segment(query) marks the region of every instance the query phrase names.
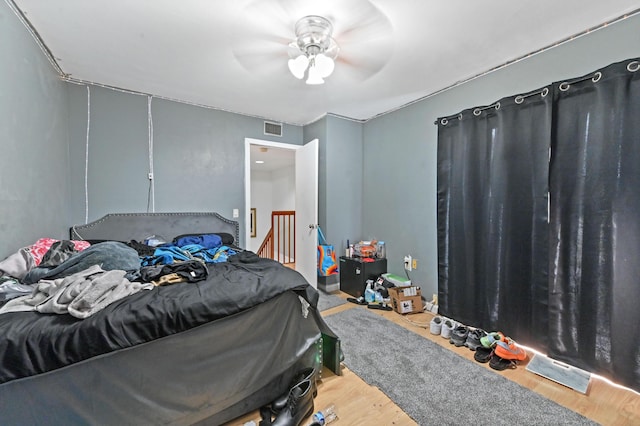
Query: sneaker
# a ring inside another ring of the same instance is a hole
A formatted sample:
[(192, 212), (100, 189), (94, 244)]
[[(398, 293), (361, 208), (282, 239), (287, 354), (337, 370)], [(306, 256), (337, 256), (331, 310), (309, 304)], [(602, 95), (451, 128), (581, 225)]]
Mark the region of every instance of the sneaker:
[(439, 335), (441, 334), (442, 324), (442, 319), (440, 316), (436, 316), (431, 320), (430, 325), (430, 333), (435, 335)]
[(488, 332), (487, 335), (480, 338), (480, 341), (483, 347), (490, 348), (494, 346), (497, 341), (500, 341), (504, 339), (504, 335), (500, 332)]
[(522, 361), (526, 359), (527, 355), (524, 349), (517, 345), (512, 339), (507, 337), (504, 341), (497, 341), (494, 350), (495, 354), (499, 356), (504, 359), (516, 361)]
[(442, 337), (446, 339), (450, 339), (453, 329), (454, 329), (454, 325), (453, 321), (447, 319), (443, 321), (441, 329), (441, 337)]
[(486, 348), (482, 346), (479, 346), (475, 352), (474, 357), (475, 360), (481, 363), (488, 363), (493, 354), (493, 350), (490, 348)]
[(457, 347), (464, 346), (468, 335), (468, 329), (465, 325), (460, 325), (453, 329), (450, 339), (450, 343), (455, 345)]
[(477, 350), (477, 348), (482, 346), (480, 339), (488, 334), (482, 329), (474, 329), (469, 332), (465, 344), (470, 350), (475, 351)]
[(515, 361), (510, 360), (502, 358), (494, 353), (489, 360), (489, 364), (492, 369), (500, 371), (504, 370), (508, 368), (515, 369), (516, 367)]

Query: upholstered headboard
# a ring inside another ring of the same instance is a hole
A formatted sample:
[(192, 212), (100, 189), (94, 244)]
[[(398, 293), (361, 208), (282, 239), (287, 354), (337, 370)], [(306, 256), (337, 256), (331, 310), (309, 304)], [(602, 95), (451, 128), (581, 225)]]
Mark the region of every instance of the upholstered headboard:
[(118, 213), (108, 214), (100, 219), (83, 225), (75, 225), (70, 228), (70, 239), (75, 240), (114, 240), (127, 242), (131, 240), (142, 241), (152, 236), (162, 237), (168, 240), (180, 235), (187, 234), (227, 233), (233, 236), (235, 240), (235, 245), (239, 245), (239, 222), (225, 218), (214, 211), (204, 213)]

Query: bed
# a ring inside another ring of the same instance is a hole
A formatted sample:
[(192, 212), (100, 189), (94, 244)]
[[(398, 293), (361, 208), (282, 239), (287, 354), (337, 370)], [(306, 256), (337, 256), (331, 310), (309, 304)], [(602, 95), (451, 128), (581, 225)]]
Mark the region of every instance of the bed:
[(238, 248), (239, 224), (214, 213), (132, 213), (128, 214), (110, 214), (96, 221), (70, 228), (70, 240), (91, 242), (96, 247), (112, 241), (127, 242), (152, 239), (169, 240), (177, 236), (218, 234), (227, 239), (225, 246), (233, 253), (224, 262), (207, 263), (207, 276), (199, 281), (156, 286), (135, 292), (108, 305), (83, 320), (67, 314), (45, 314), (38, 312), (12, 312), (0, 314), (0, 415), (2, 424), (118, 424), (222, 424), (272, 401), (287, 390), (296, 372), (312, 365), (319, 373), (323, 364), (338, 374), (341, 355), (339, 340), (323, 321), (316, 309), (318, 293), (300, 274), (277, 263)]

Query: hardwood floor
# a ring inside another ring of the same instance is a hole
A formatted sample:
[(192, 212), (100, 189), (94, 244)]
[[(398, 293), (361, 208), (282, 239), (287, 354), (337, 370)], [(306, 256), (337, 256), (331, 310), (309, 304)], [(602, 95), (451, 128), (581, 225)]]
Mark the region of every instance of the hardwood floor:
[[(498, 372), (492, 369), (487, 365), (481, 364), (493, 373), (499, 374), (550, 399), (603, 425), (625, 426), (630, 425), (640, 425), (640, 394), (611, 384), (603, 379), (592, 376), (586, 396), (580, 393), (527, 371), (524, 362), (517, 369)], [(324, 368), (318, 388), (318, 395), (315, 399), (315, 411), (320, 410), (331, 405), (335, 405), (339, 420), (331, 424), (342, 425), (417, 425), (414, 421), (377, 388), (367, 384), (347, 368), (343, 368), (344, 374), (339, 377)], [(416, 333), (416, 338), (426, 338), (473, 361), (473, 353), (465, 347), (455, 347), (439, 336), (431, 335), (427, 327), (434, 314), (423, 313), (404, 316), (394, 312), (372, 311)], [(259, 424), (260, 417), (257, 411), (229, 422), (228, 426), (240, 426), (252, 420)], [(323, 315), (330, 315), (348, 309), (359, 308), (355, 305), (348, 303), (323, 312)], [(347, 294), (339, 293), (340, 297), (346, 298)], [(303, 424), (307, 426), (310, 422), (308, 418)]]

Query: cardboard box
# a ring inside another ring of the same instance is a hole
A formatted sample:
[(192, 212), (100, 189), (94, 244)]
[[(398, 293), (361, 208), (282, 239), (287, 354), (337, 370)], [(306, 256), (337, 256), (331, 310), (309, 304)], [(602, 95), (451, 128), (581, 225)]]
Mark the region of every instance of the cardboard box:
[(408, 287), (392, 287), (388, 289), (392, 304), (395, 311), (401, 314), (404, 314), (418, 312), (422, 312), (423, 308), (420, 288), (415, 286)]

